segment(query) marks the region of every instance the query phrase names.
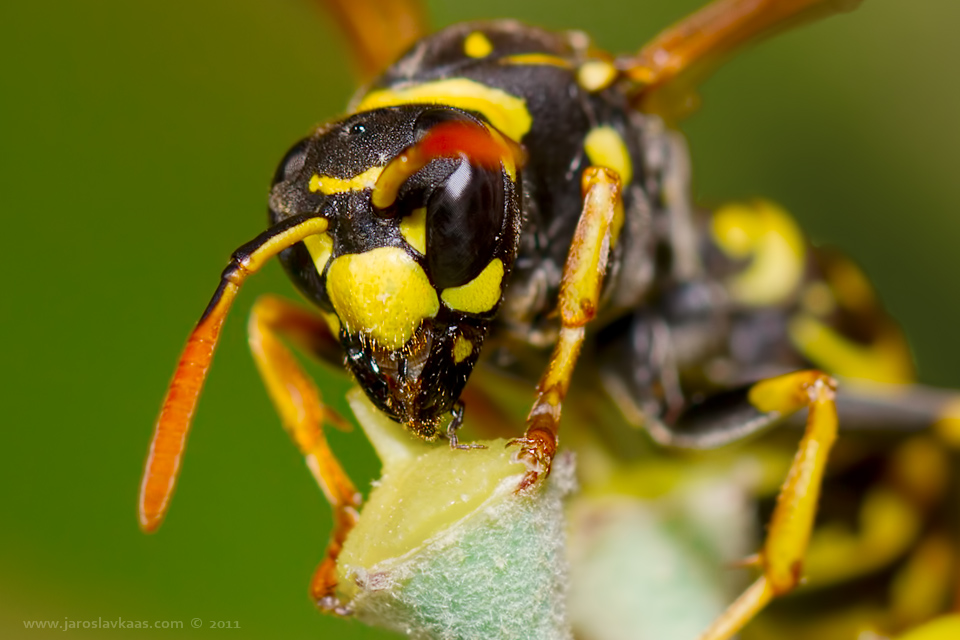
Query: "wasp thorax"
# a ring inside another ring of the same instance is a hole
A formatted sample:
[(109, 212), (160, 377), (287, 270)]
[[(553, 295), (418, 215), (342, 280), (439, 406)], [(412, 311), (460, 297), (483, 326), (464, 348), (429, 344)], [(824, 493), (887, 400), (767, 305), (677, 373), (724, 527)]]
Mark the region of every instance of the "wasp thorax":
[(426, 105), (409, 105), (361, 113), (324, 128), (292, 148), (278, 168), (271, 197), (270, 215), (274, 223), (301, 212), (317, 212), (329, 220), (328, 232), (305, 240), (281, 254), (281, 260), (300, 290), (323, 309), (339, 332), (348, 367), (376, 406), (426, 439), (435, 437), (439, 423), (455, 404), (476, 361), (498, 305), (516, 254), (520, 220), (517, 162), (510, 142), (478, 117), (460, 110)]

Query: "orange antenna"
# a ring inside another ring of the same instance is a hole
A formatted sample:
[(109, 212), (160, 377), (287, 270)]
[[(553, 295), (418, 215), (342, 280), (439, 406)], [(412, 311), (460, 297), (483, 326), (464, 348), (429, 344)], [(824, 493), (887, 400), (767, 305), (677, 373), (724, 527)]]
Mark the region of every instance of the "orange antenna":
[(643, 110), (655, 112), (672, 120), (688, 115), (698, 103), (695, 88), (741, 47), (777, 32), (836, 13), (849, 11), (857, 7), (862, 0), (716, 0), (660, 33), (635, 55), (619, 59), (618, 65), (626, 76), (638, 84), (634, 97)]
[(233, 253), (229, 264), (222, 274), (220, 283), (209, 304), (189, 337), (166, 395), (154, 432), (147, 457), (139, 495), (139, 521), (141, 529), (147, 532), (154, 532), (163, 521), (175, 488), (192, 419), (219, 337), (221, 328), (240, 286), (249, 275), (259, 270), (268, 259), (309, 236), (326, 232), (328, 220), (313, 214), (303, 214), (282, 221)]
[(338, 31), (346, 35), (361, 81), (367, 82), (400, 57), (414, 43), (429, 34), (431, 30), (424, 12), (423, 3), (419, 0), (321, 0), (323, 4), (339, 25)]
[(716, 0), (661, 33), (645, 46), (633, 60), (627, 73), (631, 78), (648, 86), (662, 84), (693, 65), (707, 58), (721, 56), (741, 45), (782, 29), (838, 12), (850, 11), (860, 4), (860, 0)]

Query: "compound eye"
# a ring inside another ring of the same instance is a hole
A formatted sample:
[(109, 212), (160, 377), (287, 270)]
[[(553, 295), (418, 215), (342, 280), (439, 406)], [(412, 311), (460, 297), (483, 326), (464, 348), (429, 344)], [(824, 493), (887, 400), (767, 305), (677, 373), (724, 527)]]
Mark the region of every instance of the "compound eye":
[(435, 285), (441, 289), (463, 285), (475, 278), (489, 264), (501, 236), (505, 215), (504, 178), (500, 169), (472, 164), (464, 157), (457, 167), (428, 197), (426, 217), (426, 254), (429, 274)]
[(291, 179), (303, 168), (311, 138), (307, 137), (298, 142), (288, 151), (280, 162), (274, 175), (272, 186)]
[(476, 122), (463, 113), (449, 108), (437, 107), (424, 110), (418, 116), (414, 125), (414, 129), (415, 139), (420, 139), (437, 125), (450, 122), (459, 122), (474, 123)]

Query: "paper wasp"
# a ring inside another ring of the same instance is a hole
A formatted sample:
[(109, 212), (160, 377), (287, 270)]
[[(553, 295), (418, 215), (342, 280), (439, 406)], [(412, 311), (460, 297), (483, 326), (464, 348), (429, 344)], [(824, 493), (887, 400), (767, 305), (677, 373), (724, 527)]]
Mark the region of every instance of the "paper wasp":
[(330, 2), (350, 37), (364, 74), (372, 80), (350, 104), (347, 116), (320, 127), (291, 148), (276, 170), (269, 201), (269, 229), (235, 253), (213, 298), (188, 342), (158, 420), (141, 491), (141, 526), (154, 531), (168, 509), (194, 408), (226, 314), (245, 278), (276, 255), (316, 313), (269, 296), (257, 302), (249, 327), (253, 356), (281, 418), (334, 508), (336, 524), (328, 555), (314, 579), (313, 594), (322, 607), (335, 608), (333, 565), (360, 506), (359, 494), (325, 443), (322, 427), (340, 422), (280, 341), (287, 340), (326, 361), (344, 364), (375, 406), (418, 436), (463, 448), (456, 433), (470, 404), (461, 398), (478, 362), (536, 386), (525, 433), (513, 442), (527, 469), (526, 488), (548, 475), (559, 441), (562, 404), (573, 382), (600, 388), (626, 419), (665, 446), (695, 449), (716, 447), (752, 435), (806, 409), (805, 435), (773, 512), (768, 537), (755, 561), (763, 574), (703, 637), (728, 638), (774, 597), (791, 591), (800, 580), (827, 457), (841, 423), (954, 428), (958, 408), (951, 394), (907, 386), (881, 392), (851, 383), (838, 388), (837, 377), (906, 385), (913, 376), (906, 342), (851, 262), (812, 248), (784, 210), (767, 202), (732, 205), (703, 216), (690, 202), (685, 143), (668, 125), (687, 113), (692, 85), (735, 47), (778, 28), (839, 8), (823, 0), (717, 1), (664, 32), (636, 54), (616, 57), (594, 48), (582, 33), (556, 34), (512, 21), (459, 24), (427, 37), (417, 3)]

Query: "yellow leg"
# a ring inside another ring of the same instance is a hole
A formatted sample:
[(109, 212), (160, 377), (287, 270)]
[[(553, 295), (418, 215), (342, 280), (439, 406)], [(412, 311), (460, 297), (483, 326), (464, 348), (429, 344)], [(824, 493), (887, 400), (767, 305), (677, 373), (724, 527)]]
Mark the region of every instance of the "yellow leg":
[(280, 340), (279, 335), (300, 343), (334, 339), (322, 318), (278, 298), (266, 295), (255, 303), (248, 327), (250, 348), (269, 395), (280, 415), (283, 426), (304, 456), (310, 470), (333, 509), (334, 526), (324, 560), (320, 564), (311, 583), (311, 594), (320, 607), (338, 613), (344, 613), (334, 594), (336, 586), (336, 561), (347, 535), (357, 521), (361, 497), (330, 449), (322, 430), (325, 423), (341, 427), (347, 425), (343, 418), (324, 405), (319, 392), (312, 380), (306, 375)]
[(765, 543), (756, 560), (764, 574), (702, 634), (700, 640), (725, 640), (731, 637), (760, 611), (773, 597), (782, 595), (794, 589), (802, 577), (803, 559), (811, 534), (823, 475), (829, 452), (837, 433), (837, 417), (835, 403), (835, 383), (831, 378), (817, 371), (803, 371), (763, 381), (753, 386), (748, 393), (749, 402), (760, 412), (785, 416), (805, 407), (809, 408), (806, 429), (786, 480), (779, 494)]
[(583, 173), (584, 206), (563, 272), (558, 303), (561, 328), (550, 362), (537, 387), (537, 397), (527, 419), (527, 428), (523, 437), (509, 443), (520, 445), (519, 458), (527, 464), (528, 470), (519, 490), (525, 489), (549, 473), (551, 463), (557, 449), (561, 408), (584, 337), (585, 325), (595, 316), (610, 249), (615, 242), (623, 221), (623, 214), (619, 179), (614, 171), (600, 167), (591, 167)]

